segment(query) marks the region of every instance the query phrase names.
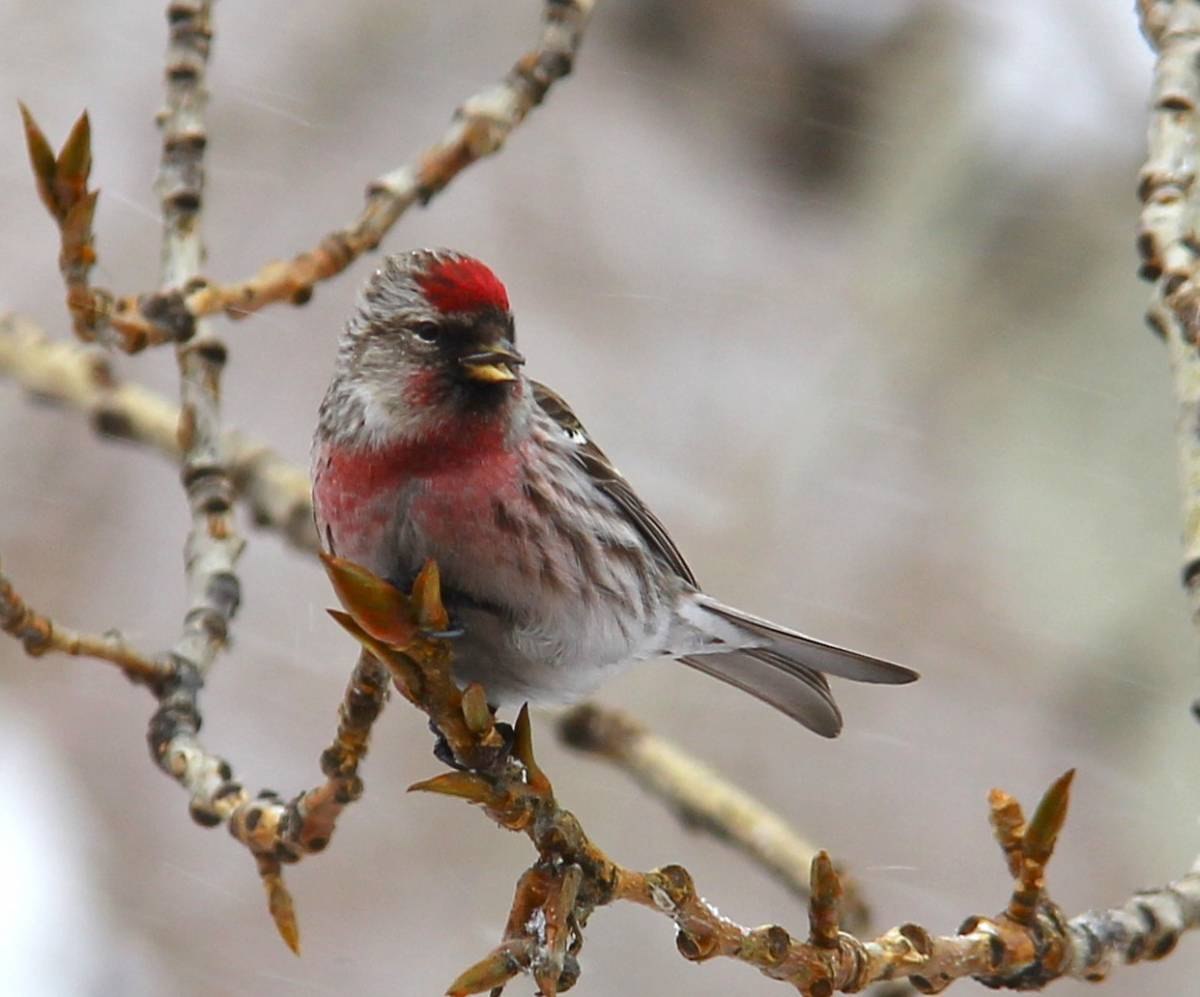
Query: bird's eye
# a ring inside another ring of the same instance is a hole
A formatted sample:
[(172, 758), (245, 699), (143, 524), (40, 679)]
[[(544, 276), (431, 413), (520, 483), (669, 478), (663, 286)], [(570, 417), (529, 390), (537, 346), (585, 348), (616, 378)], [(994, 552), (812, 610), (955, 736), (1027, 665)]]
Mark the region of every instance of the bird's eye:
[(423, 341), (431, 343), (436, 341), (439, 336), (439, 328), (434, 322), (420, 322), (413, 329), (414, 336)]

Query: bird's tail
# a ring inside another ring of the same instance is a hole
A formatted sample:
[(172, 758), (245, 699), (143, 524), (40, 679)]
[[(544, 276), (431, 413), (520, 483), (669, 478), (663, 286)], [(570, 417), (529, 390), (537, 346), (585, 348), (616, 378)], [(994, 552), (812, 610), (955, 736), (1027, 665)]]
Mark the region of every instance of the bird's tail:
[[(823, 673), (863, 682), (904, 685), (918, 678), (916, 671), (872, 656), (815, 639), (697, 594), (692, 597), (692, 613), (711, 614), (727, 626), (701, 627), (716, 632), (720, 642), (712, 645), (712, 651), (681, 657), (682, 662), (752, 694), (825, 737), (837, 736), (843, 721)], [(719, 650), (723, 645), (733, 645), (737, 649)], [(737, 647), (742, 636), (746, 638), (744, 646)]]

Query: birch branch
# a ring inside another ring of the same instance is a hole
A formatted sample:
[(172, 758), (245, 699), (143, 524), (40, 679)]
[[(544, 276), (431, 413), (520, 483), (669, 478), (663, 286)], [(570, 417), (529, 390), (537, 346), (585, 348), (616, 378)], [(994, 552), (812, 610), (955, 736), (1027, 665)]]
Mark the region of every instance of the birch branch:
[[(87, 213), (88, 266), (68, 279), (68, 301), (78, 334), (86, 340), (99, 339), (132, 353), (149, 345), (188, 341), (202, 317), (222, 313), (238, 318), (276, 302), (307, 303), (317, 283), (338, 275), (363, 253), (375, 249), (402, 214), (415, 204), (426, 205), (469, 165), (500, 150), (508, 138), (557, 81), (570, 73), (596, 0), (545, 0), (541, 36), (536, 47), (521, 57), (502, 80), (467, 99), (457, 110), (449, 129), (414, 161), (381, 175), (369, 185), (363, 210), (351, 224), (328, 234), (313, 248), (287, 261), (272, 261), (246, 280), (217, 285), (200, 275), (199, 257), (188, 249), (183, 226), (178, 228), (179, 248), (190, 261), (158, 293), (121, 296), (86, 284), (87, 269), (96, 257), (91, 248), (90, 221), (94, 192)], [(181, 1), (170, 4), (173, 30), (182, 41), (172, 51), (170, 90), (187, 102), (167, 114), (169, 132), (160, 195), (183, 215), (190, 214), (191, 198), (199, 196), (199, 168), (205, 137), (199, 113), (207, 39), (192, 35), (201, 18), (206, 32), (209, 4)], [(36, 171), (50, 149), (43, 137), (35, 153), (35, 139), (28, 139)], [(64, 255), (68, 236), (64, 227)]]

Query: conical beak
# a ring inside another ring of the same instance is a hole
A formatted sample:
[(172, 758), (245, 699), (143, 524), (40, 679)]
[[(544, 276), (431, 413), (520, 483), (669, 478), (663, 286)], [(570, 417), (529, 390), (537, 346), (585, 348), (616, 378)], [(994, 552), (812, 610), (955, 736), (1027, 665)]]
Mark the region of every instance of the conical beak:
[(460, 357), (458, 362), (463, 368), (465, 377), (484, 383), (497, 383), (517, 380), (517, 375), (514, 368), (525, 363), (523, 356), (507, 343), (502, 343), (484, 351)]

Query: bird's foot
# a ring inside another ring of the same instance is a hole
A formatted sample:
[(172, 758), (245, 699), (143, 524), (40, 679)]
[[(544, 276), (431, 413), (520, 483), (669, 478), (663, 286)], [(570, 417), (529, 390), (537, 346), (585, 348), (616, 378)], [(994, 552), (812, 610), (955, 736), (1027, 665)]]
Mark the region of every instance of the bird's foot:
[(499, 750), (499, 758), (501, 763), (506, 762), (510, 756), (515, 742), (515, 732), (514, 728), (511, 724), (504, 722), (496, 722), (494, 726), (496, 731), (501, 737), (503, 741), (503, 745)]
[[(472, 771), (471, 767), (463, 764), (458, 760), (445, 735), (431, 718), (429, 728), (435, 736), (433, 755), (442, 763), (458, 771)], [(515, 730), (511, 724), (504, 722), (496, 722), (494, 728), (502, 740), (502, 744), (491, 755), (487, 767), (494, 770), (503, 766), (511, 755), (515, 740)]]
[(460, 771), (468, 771), (468, 767), (459, 762), (445, 735), (433, 719), (429, 719), (429, 728), (436, 738), (433, 753), (436, 758), (447, 766)]
[(431, 640), (452, 640), (462, 637), (465, 633), (465, 629), (451, 621), (449, 626), (440, 630), (422, 629), (418, 632), (425, 638)]

